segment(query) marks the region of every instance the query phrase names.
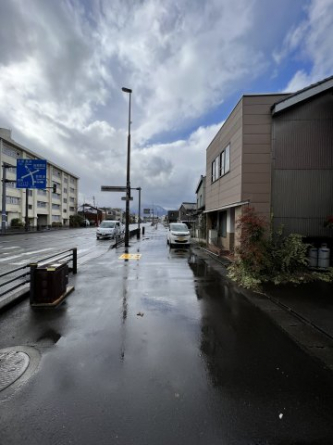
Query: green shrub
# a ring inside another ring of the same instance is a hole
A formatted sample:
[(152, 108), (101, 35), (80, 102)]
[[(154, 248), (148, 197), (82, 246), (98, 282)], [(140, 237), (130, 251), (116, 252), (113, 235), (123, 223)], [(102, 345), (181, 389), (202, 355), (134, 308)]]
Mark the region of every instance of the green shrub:
[(23, 222), (18, 218), (13, 218), (11, 221), (11, 227), (23, 227)]
[(253, 208), (248, 208), (243, 211), (243, 215), (237, 221), (236, 228), (241, 230), (240, 241), (240, 246), (236, 250), (237, 257), (235, 262), (228, 269), (228, 277), (243, 287), (257, 291), (259, 291), (262, 283), (270, 281), (275, 284), (290, 283), (298, 284), (316, 280), (333, 281), (333, 267), (325, 272), (312, 272), (308, 270), (307, 252), (309, 244), (303, 243), (303, 236), (299, 234), (291, 234), (287, 236), (283, 236), (283, 226), (275, 234), (269, 230), (267, 222), (256, 214)]
[(52, 227), (57, 228), (61, 227), (64, 225), (60, 222), (52, 222)]
[(273, 260), (274, 266), (274, 270), (275, 274), (278, 273), (291, 274), (295, 272), (300, 270), (305, 269), (308, 264), (307, 257), (307, 251), (310, 244), (303, 243), (303, 239), (302, 235), (298, 234), (291, 234), (286, 237), (279, 238), (279, 242), (272, 242), (271, 249), (271, 253)]

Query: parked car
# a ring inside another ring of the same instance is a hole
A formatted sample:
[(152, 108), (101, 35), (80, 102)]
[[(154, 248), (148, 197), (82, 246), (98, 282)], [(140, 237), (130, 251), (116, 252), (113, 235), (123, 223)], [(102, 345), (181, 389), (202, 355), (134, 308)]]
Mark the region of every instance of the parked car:
[(167, 244), (169, 244), (171, 248), (172, 247), (178, 245), (190, 245), (190, 239), (191, 241), (190, 233), (189, 229), (185, 223), (170, 223), (170, 225), (167, 234)]
[(97, 229), (96, 233), (96, 237), (98, 240), (102, 238), (109, 238), (113, 239), (121, 235), (121, 223), (118, 221), (108, 220), (104, 220)]

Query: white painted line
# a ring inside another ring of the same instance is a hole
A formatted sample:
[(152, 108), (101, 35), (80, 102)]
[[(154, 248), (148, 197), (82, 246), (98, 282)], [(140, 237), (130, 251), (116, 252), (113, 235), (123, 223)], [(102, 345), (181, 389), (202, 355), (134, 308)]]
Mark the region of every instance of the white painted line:
[(2, 259), (0, 259), (0, 262), (6, 262), (13, 259), (19, 258), (23, 256), (27, 256), (47, 251), (54, 250), (54, 248), (45, 248), (40, 250), (28, 252), (22, 252), (21, 254), (12, 256), (13, 257), (9, 257)]

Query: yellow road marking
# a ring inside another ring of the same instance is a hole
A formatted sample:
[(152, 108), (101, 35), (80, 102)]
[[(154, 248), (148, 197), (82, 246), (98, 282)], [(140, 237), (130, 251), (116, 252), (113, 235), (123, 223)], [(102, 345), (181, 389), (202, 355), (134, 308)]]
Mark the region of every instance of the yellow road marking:
[(122, 254), (119, 258), (119, 259), (130, 260), (139, 260), (141, 258), (141, 254)]

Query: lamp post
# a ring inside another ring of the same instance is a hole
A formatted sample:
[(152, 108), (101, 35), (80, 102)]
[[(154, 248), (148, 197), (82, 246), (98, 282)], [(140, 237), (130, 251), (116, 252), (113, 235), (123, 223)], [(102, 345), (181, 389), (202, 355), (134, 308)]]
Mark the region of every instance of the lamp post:
[(125, 247), (129, 247), (129, 230), (130, 204), (129, 206), (131, 192), (130, 181), (130, 161), (131, 139), (131, 135), (130, 131), (131, 121), (131, 96), (132, 90), (128, 88), (122, 87), (122, 91), (129, 94), (129, 103), (128, 124), (128, 128), (127, 151), (127, 169), (126, 192), (126, 212), (125, 235)]

